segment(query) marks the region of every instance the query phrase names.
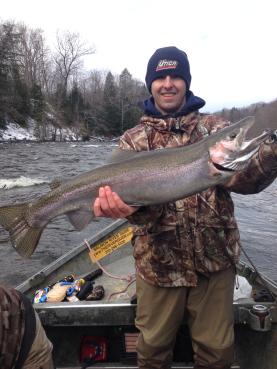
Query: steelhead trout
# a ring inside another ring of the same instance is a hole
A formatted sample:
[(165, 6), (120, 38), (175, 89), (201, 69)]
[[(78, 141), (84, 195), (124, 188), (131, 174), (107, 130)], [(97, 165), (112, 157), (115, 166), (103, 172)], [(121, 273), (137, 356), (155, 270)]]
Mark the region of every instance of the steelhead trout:
[(109, 185), (127, 204), (135, 206), (144, 206), (172, 202), (189, 196), (225, 182), (239, 170), (245, 169), (251, 158), (257, 151), (261, 143), (271, 136), (272, 131), (265, 132), (249, 141), (245, 141), (245, 135), (247, 131), (254, 123), (254, 117), (248, 117), (221, 130), (189, 146), (156, 150), (148, 152), (137, 153), (120, 150), (122, 154), (120, 160), (97, 168), (61, 183), (57, 182), (52, 184), (50, 192), (31, 202), (9, 206), (0, 207), (0, 224), (9, 232), (12, 245), (21, 256), (28, 257), (32, 255), (39, 241), (42, 232), (46, 225), (56, 217), (65, 214), (72, 225), (78, 230), (84, 229), (93, 218), (92, 203), (98, 195), (99, 186)]

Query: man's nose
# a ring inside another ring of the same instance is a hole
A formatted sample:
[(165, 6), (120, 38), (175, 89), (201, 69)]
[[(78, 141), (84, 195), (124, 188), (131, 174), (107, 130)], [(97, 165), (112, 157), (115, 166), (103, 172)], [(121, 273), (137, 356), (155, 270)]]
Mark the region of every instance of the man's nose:
[(167, 88), (172, 88), (173, 86), (173, 81), (171, 77), (172, 76), (166, 76), (164, 79), (164, 87)]

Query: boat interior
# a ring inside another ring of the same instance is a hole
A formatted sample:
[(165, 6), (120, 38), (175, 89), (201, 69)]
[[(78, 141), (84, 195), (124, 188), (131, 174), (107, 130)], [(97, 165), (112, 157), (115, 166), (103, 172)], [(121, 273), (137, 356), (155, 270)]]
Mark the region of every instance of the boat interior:
[[(46, 332), (54, 347), (54, 360), (57, 368), (115, 368), (136, 368), (136, 352), (135, 345), (138, 335), (134, 322), (136, 311), (135, 270), (129, 234), (130, 226), (126, 220), (117, 220), (96, 234), (89, 240), (84, 242), (16, 287), (33, 301), (36, 292), (46, 286), (50, 286), (70, 275), (81, 278), (98, 269), (103, 269), (103, 273), (94, 280), (94, 286), (101, 285), (104, 289), (104, 295), (101, 300), (93, 301), (64, 301), (35, 303), (34, 306), (39, 315)], [(235, 325), (236, 361), (231, 368), (252, 369), (277, 369), (277, 311), (276, 307), (277, 289), (277, 283), (262, 275), (246, 264), (242, 263), (238, 266), (238, 274), (246, 279), (252, 288), (251, 295), (234, 300), (233, 306)], [(173, 367), (184, 368), (193, 368), (193, 354), (189, 333), (184, 316), (184, 321), (179, 330), (174, 351), (174, 362)]]

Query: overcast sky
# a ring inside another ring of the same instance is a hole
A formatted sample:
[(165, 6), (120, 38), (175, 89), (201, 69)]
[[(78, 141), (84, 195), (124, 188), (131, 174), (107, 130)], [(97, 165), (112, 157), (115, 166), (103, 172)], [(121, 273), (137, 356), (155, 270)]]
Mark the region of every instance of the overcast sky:
[(204, 111), (213, 111), (225, 107), (242, 106), (261, 101), (269, 102), (277, 98), (277, 41), (276, 0), (116, 0), (1, 0), (0, 13), (0, 20), (23, 21), (29, 28), (41, 28), (44, 32), (48, 45), (53, 45), (57, 30), (62, 31), (78, 32), (82, 39), (95, 46), (96, 52), (85, 60), (86, 69), (107, 69), (118, 75), (126, 66), (133, 77), (144, 81), (146, 66), (149, 58), (158, 47), (174, 45), (187, 52), (191, 66), (192, 80), (191, 91), (206, 100)]

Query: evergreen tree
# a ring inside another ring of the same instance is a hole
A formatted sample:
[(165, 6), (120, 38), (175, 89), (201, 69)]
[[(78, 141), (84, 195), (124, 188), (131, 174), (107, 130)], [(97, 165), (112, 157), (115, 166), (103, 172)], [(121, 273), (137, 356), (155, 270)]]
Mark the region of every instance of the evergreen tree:
[(121, 133), (137, 124), (142, 112), (140, 107), (142, 102), (148, 95), (147, 91), (144, 85), (140, 82), (132, 78), (132, 76), (126, 67), (122, 72), (119, 77), (120, 100), (121, 122)]
[(77, 82), (74, 82), (73, 87), (68, 97), (67, 102), (67, 107), (66, 111), (68, 124), (73, 127), (84, 137), (88, 137), (89, 133), (88, 126), (86, 120), (86, 106), (82, 95), (79, 89)]
[(85, 108), (85, 106), (83, 98), (79, 90), (78, 84), (75, 82), (69, 96), (69, 103), (73, 122), (76, 121), (78, 121), (82, 115), (83, 111)]
[(3, 128), (5, 125), (5, 120), (10, 114), (10, 113), (15, 111), (13, 99), (14, 95), (14, 71), (17, 70), (17, 62), (18, 58), (17, 49), (17, 44), (19, 35), (13, 22), (7, 22), (5, 23), (0, 23), (0, 124)]
[[(120, 108), (121, 120), (120, 125), (121, 133), (123, 133), (128, 124), (128, 122), (126, 125), (126, 113), (130, 112), (130, 108), (132, 107), (132, 97), (130, 93), (131, 91), (132, 81), (132, 77), (127, 68), (125, 68), (121, 73), (119, 77), (119, 81), (120, 101)], [(130, 114), (128, 114), (129, 116), (129, 120), (130, 118)]]
[(118, 100), (119, 94), (118, 88), (116, 85), (114, 77), (110, 71), (106, 78), (104, 88), (104, 97), (102, 118), (108, 130), (109, 134), (114, 135), (119, 135), (121, 132), (121, 125), (120, 127), (121, 119), (120, 115), (119, 98)]
[(15, 65), (12, 71), (13, 77), (13, 96), (12, 103), (13, 101), (13, 106), (18, 113), (17, 117), (17, 121), (19, 118), (21, 124), (25, 124), (26, 122), (25, 117), (31, 113), (31, 109), (30, 94), (27, 86), (21, 78), (18, 67), (16, 66)]

